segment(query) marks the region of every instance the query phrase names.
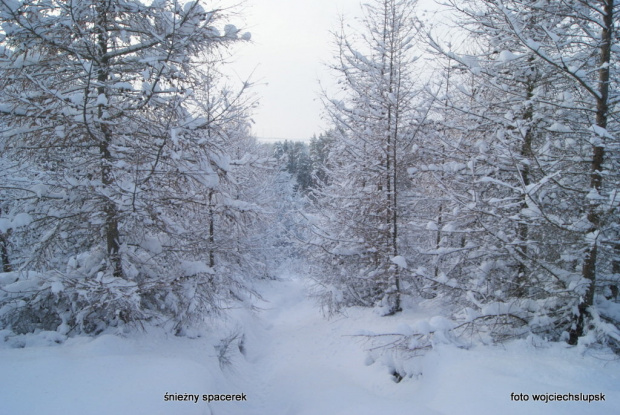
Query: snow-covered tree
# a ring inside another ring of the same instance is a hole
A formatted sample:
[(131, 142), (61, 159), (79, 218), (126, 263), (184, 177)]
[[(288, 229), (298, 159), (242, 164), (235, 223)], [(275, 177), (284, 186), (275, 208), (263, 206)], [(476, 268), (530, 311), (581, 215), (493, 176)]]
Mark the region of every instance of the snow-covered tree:
[[(433, 176), (458, 218), (449, 229), (464, 237), (454, 273), (460, 272), (460, 278), (437, 280), (460, 292), (469, 309), (465, 314), (470, 321), (492, 321), (496, 334), (501, 331), (510, 336), (534, 332), (575, 343), (589, 331), (600, 339), (618, 342), (617, 320), (596, 307), (595, 294), (604, 303), (604, 292), (612, 291), (618, 280), (612, 267), (618, 256), (613, 244), (617, 241), (617, 122), (615, 110), (617, 87), (613, 74), (617, 68), (616, 42), (617, 8), (613, 1), (471, 1), (450, 3), (462, 16), (461, 24), (470, 30), (469, 50), (455, 53), (431, 40), (432, 46), (469, 75), (436, 102), (444, 104), (439, 138), (450, 151), (440, 164), (418, 166), (417, 171)], [(437, 277), (425, 271), (425, 277)]]
[(283, 142), (276, 142), (274, 145), (274, 156), (279, 160), (285, 163), (285, 170), (295, 179), (295, 189), (301, 192), (307, 192), (310, 187), (313, 187), (312, 168), (312, 162), (309, 153), (309, 145), (300, 141), (290, 141), (286, 140)]
[(224, 21), (228, 16), (221, 10), (206, 10), (199, 1), (160, 0), (149, 3), (131, 0), (53, 1), (27, 0), (1, 0), (0, 5), (0, 61), (2, 144), (3, 158), (12, 168), (2, 185), (3, 238), (11, 229), (11, 265), (15, 273), (4, 279), (2, 321), (14, 330), (57, 329), (63, 332), (97, 332), (107, 327), (167, 315), (180, 333), (189, 321), (211, 311), (217, 311), (240, 283), (232, 274), (220, 270), (210, 257), (215, 241), (211, 219), (215, 208), (244, 213), (248, 210), (240, 200), (234, 203), (225, 185), (231, 175), (229, 147), (248, 134), (248, 104), (243, 97), (246, 84), (237, 92), (221, 88), (220, 78), (215, 73), (228, 46), (250, 37)]
[(332, 133), (328, 131), (319, 135), (318, 137), (315, 136), (311, 138), (309, 145), (309, 153), (312, 169), (311, 173), (313, 188), (322, 187), (328, 183), (328, 177), (325, 170), (325, 167), (331, 146), (333, 142)]
[(403, 221), (400, 192), (406, 184), (405, 164), (407, 151), (411, 145), (412, 132), (417, 125), (418, 113), (414, 100), (416, 95), (413, 48), (416, 25), (413, 13), (415, 2), (398, 0), (381, 0), (364, 5), (363, 29), (355, 35), (340, 33), (335, 35), (339, 52), (332, 66), (337, 75), (340, 93), (325, 98), (326, 110), (332, 120), (331, 145), (325, 169), (328, 185), (316, 191), (312, 197), (316, 202), (316, 215), (311, 222), (316, 239), (311, 242), (318, 246), (327, 270), (319, 282), (324, 287), (323, 298), (331, 308), (353, 304), (373, 306), (381, 302), (387, 314), (392, 314), (401, 310), (401, 274), (404, 261), (401, 255), (400, 230)]

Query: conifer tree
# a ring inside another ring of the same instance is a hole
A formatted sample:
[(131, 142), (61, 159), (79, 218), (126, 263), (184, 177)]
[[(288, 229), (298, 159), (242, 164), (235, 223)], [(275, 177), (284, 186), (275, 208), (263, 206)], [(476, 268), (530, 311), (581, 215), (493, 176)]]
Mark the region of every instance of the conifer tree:
[(534, 332), (576, 344), (589, 330), (602, 341), (618, 344), (617, 321), (597, 309), (607, 291), (611, 292), (619, 280), (613, 265), (617, 259), (615, 244), (617, 237), (617, 122), (615, 107), (617, 94), (615, 34), (618, 8), (612, 0), (551, 2), (543, 1), (471, 1), (450, 3), (462, 16), (461, 25), (470, 30), (470, 48), (455, 53), (431, 41), (433, 47), (468, 73), (468, 77), (449, 93), (446, 102), (447, 118), (443, 122), (443, 143), (455, 150), (439, 170), (450, 171), (459, 156), (463, 163), (462, 173), (437, 185), (446, 190), (452, 205), (458, 208), (459, 215), (473, 219), (468, 227), (461, 226), (458, 230), (465, 238), (466, 254), (458, 268), (466, 271), (459, 283), (451, 284), (463, 293), (467, 306), (479, 312), (478, 321), (492, 321), (495, 328), (506, 329), (509, 336)]
[(381, 304), (387, 315), (401, 311), (401, 280), (405, 262), (401, 254), (400, 229), (403, 221), (400, 194), (406, 180), (404, 169), (406, 153), (411, 144), (410, 138), (418, 117), (414, 102), (416, 94), (413, 72), (413, 50), (416, 25), (413, 13), (415, 2), (400, 0), (383, 0), (364, 5), (363, 29), (356, 35), (341, 33), (335, 35), (339, 53), (333, 65), (342, 93), (325, 99), (326, 107), (333, 124), (329, 135), (333, 138), (325, 169), (328, 185), (316, 191), (313, 196), (320, 219), (313, 223), (316, 240), (312, 241), (321, 248), (325, 263), (329, 270), (320, 282), (325, 288), (323, 300), (332, 308), (350, 304), (374, 305)]
[(241, 202), (229, 203), (227, 184), (231, 176), (229, 146), (247, 136), (249, 102), (244, 97), (247, 84), (236, 91), (224, 88), (217, 72), (229, 46), (250, 37), (226, 22), (226, 11), (205, 9), (200, 1), (159, 0), (147, 3), (133, 0), (95, 0), (81, 1), (1, 0), (0, 5), (0, 91), (3, 158), (13, 167), (2, 187), (3, 218), (11, 223), (12, 274), (2, 292), (3, 323), (18, 333), (38, 329), (96, 333), (110, 326), (165, 316), (181, 334), (189, 322), (209, 312), (216, 312), (239, 284), (209, 257), (217, 241), (209, 222), (224, 203), (228, 212), (248, 212)]

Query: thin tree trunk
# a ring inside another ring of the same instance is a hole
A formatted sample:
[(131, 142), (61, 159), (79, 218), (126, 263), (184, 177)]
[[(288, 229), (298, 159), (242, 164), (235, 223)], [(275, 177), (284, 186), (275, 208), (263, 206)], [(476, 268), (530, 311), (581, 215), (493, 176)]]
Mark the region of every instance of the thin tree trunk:
[[(13, 270), (12, 268), (8, 251), (9, 238), (11, 233), (11, 229), (8, 229), (7, 232), (0, 232), (0, 256), (2, 263), (2, 272), (10, 272)], [(0, 214), (2, 214), (2, 209), (0, 206)]]
[[(99, 96), (104, 96), (108, 98), (105, 84), (109, 79), (109, 58), (106, 56), (108, 51), (107, 20), (108, 6), (106, 1), (100, 0), (97, 4), (96, 9), (98, 20), (98, 27), (96, 28), (99, 48), (98, 55), (99, 58), (97, 79), (98, 83), (97, 92)], [(114, 271), (114, 276), (119, 277), (123, 276), (120, 254), (120, 237), (118, 223), (118, 213), (115, 202), (107, 198), (104, 202), (104, 209), (106, 224), (106, 244), (108, 257), (112, 264)], [(100, 152), (102, 159), (102, 183), (106, 189), (113, 186), (115, 181), (112, 172), (113, 159), (110, 149), (112, 145), (112, 134), (103, 117), (105, 112), (105, 104), (98, 104), (98, 115), (99, 129), (102, 134), (99, 145)]]
[(214, 237), (214, 230), (215, 226), (214, 221), (215, 221), (213, 205), (212, 201), (213, 193), (212, 189), (209, 193), (209, 197), (208, 201), (209, 205), (209, 213), (208, 211), (209, 217), (209, 267), (213, 268), (215, 266), (214, 249), (215, 244)]
[[(599, 84), (596, 113), (596, 125), (602, 129), (607, 128), (610, 72), (611, 54), (614, 14), (614, 0), (608, 0), (604, 2), (603, 15), (603, 30), (602, 28), (599, 67)], [(579, 338), (583, 336), (586, 324), (586, 316), (589, 307), (593, 305), (596, 279), (596, 267), (598, 248), (598, 241), (596, 237), (587, 250), (582, 270), (582, 277), (588, 281), (588, 286), (578, 306), (578, 311), (574, 325), (570, 332), (569, 344), (573, 345), (577, 344)], [(590, 178), (590, 189), (599, 193), (602, 188), (603, 179), (602, 174), (605, 151), (603, 141), (605, 137), (600, 137), (601, 142), (596, 144), (593, 149)], [(594, 234), (600, 231), (601, 223), (599, 208), (600, 203), (593, 199), (589, 204), (588, 220), (591, 224), (587, 234)]]
[[(399, 115), (398, 100), (391, 101), (394, 94), (399, 94), (395, 89), (397, 78), (395, 73), (396, 47), (395, 43), (396, 35), (395, 30), (400, 30), (394, 26), (396, 19), (396, 7), (394, 3), (387, 0), (384, 4), (385, 10), (384, 43), (389, 42), (388, 71), (388, 93), (386, 97), (388, 105), (386, 125), (387, 129), (386, 133), (387, 141), (386, 151), (387, 167), (387, 200), (388, 204), (387, 221), (389, 232), (389, 239), (388, 243), (391, 256), (395, 257), (399, 255), (398, 244), (398, 227), (397, 194), (396, 184), (397, 180), (397, 153), (398, 119)], [(393, 286), (389, 288), (391, 300), (389, 315), (402, 311), (400, 294), (400, 270), (397, 265), (391, 278)]]
[[(525, 295), (525, 291), (524, 286), (526, 281), (527, 267), (525, 263), (528, 251), (528, 246), (529, 228), (528, 224), (522, 221), (517, 224), (517, 234), (520, 242), (517, 247), (519, 256), (522, 257), (517, 270), (518, 274), (515, 283), (515, 293), (517, 297), (521, 297)], [(523, 138), (523, 142), (521, 148), (521, 157), (530, 161), (533, 155), (532, 151), (533, 131), (533, 127), (529, 125)], [(529, 163), (522, 163), (519, 171), (521, 178), (523, 187), (527, 189), (531, 182), (530, 171), (530, 167)], [(531, 103), (523, 115), (523, 120), (529, 124), (533, 118), (533, 109)], [(535, 88), (535, 82), (530, 82), (527, 87), (527, 101), (531, 100), (533, 96), (533, 92)], [(525, 192), (521, 203), (523, 208), (527, 207), (527, 195)]]
[(6, 233), (0, 233), (0, 248), (2, 263), (2, 272), (10, 272), (13, 270), (11, 265), (10, 260), (8, 253), (8, 239)]

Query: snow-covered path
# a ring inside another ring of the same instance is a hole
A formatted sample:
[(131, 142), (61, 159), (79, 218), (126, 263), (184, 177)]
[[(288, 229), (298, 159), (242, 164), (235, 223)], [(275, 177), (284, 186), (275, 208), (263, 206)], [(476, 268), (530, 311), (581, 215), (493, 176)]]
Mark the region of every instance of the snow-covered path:
[[(397, 384), (392, 381), (387, 366), (377, 363), (367, 366), (364, 346), (358, 338), (349, 336), (363, 330), (392, 332), (426, 316), (410, 313), (388, 318), (378, 316), (368, 309), (349, 309), (345, 315), (327, 321), (307, 295), (306, 282), (298, 277), (276, 281), (260, 281), (257, 288), (265, 300), (256, 303), (263, 311), (253, 314), (238, 309), (226, 324), (213, 328), (218, 337), (208, 336), (197, 339), (179, 338), (154, 329), (125, 337), (106, 335), (95, 338), (71, 338), (61, 345), (37, 345), (45, 335), (26, 339), (29, 348), (0, 348), (0, 415), (331, 415), (414, 415), (557, 414), (602, 415), (620, 413), (620, 362), (609, 355), (597, 355), (560, 344), (537, 347), (525, 341), (516, 342), (500, 347), (480, 347), (464, 350), (448, 345), (441, 345), (416, 362), (423, 374), (419, 379), (408, 378)], [(511, 399), (511, 394), (571, 393), (605, 394), (606, 402), (524, 402)], [(166, 394), (244, 394), (248, 401), (233, 402), (165, 401)], [(228, 350), (232, 365), (220, 367), (216, 346), (227, 333), (243, 333), (242, 348), (236, 339)]]
[[(248, 324), (245, 361), (236, 365), (239, 371), (228, 378), (247, 393), (253, 404), (236, 408), (221, 405), (215, 415), (252, 415), (271, 414), (294, 415), (364, 415), (387, 414), (393, 415), (512, 414), (545, 415), (586, 414), (599, 415), (620, 413), (620, 365), (617, 358), (585, 356), (561, 343), (540, 348), (523, 341), (501, 347), (488, 347), (465, 350), (446, 345), (430, 353), (415, 364), (424, 375), (395, 383), (391, 378), (388, 367), (379, 363), (366, 366), (367, 354), (359, 338), (349, 336), (362, 331), (393, 332), (426, 316), (410, 313), (388, 318), (379, 316), (368, 309), (350, 308), (346, 315), (329, 320), (323, 318), (316, 306), (307, 296), (307, 283), (297, 277), (285, 280), (268, 282), (262, 291), (266, 301), (255, 324)], [(511, 393), (522, 394), (569, 393), (606, 394), (606, 401), (590, 403), (576, 402), (519, 402), (511, 399)]]
[[(401, 413), (404, 404), (410, 400), (410, 391), (395, 384), (390, 378), (387, 368), (364, 366), (365, 353), (357, 340), (343, 335), (355, 333), (351, 319), (343, 317), (330, 320), (324, 319), (314, 303), (308, 299), (304, 281), (300, 279), (271, 282), (269, 289), (265, 291), (266, 303), (261, 318), (267, 325), (255, 327), (248, 339), (246, 355), (249, 363), (243, 388), (252, 391), (249, 395), (258, 405), (247, 410), (244, 414), (283, 414), (287, 415), (338, 414), (356, 414)], [(415, 412), (420, 414), (433, 413), (419, 409)]]

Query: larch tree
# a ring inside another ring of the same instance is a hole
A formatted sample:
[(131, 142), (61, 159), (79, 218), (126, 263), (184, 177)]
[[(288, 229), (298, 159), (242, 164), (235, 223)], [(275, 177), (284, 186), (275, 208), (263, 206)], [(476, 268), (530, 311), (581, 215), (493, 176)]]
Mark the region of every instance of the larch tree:
[[(612, 0), (555, 2), (547, 1), (472, 0), (464, 2), (450, 2), (461, 17), (460, 24), (469, 30), (470, 50), (454, 53), (431, 41), (433, 47), (468, 73), (468, 77), (449, 92), (444, 104), (450, 119), (442, 121), (444, 141), (463, 162), (460, 175), (450, 175), (440, 184), (461, 216), (472, 218), (471, 226), (458, 228), (469, 251), (458, 268), (466, 271), (460, 280), (450, 284), (460, 291), (468, 311), (463, 313), (470, 322), (491, 322), (496, 336), (501, 332), (508, 337), (533, 333), (575, 344), (589, 332), (600, 340), (618, 344), (617, 321), (596, 305), (604, 303), (619, 281), (613, 269), (617, 259), (617, 147), (617, 84), (613, 75), (617, 69), (617, 7)], [(444, 173), (452, 170), (459, 158), (449, 158), (442, 166), (429, 166)]]
[(421, 332), (391, 333), (387, 344), (378, 336), (368, 335), (392, 359), (418, 355), (431, 348), (438, 338), (461, 344), (528, 338), (535, 342), (560, 341), (587, 346), (609, 346), (617, 353), (620, 349), (620, 323), (617, 312), (620, 263), (618, 244), (619, 174), (618, 107), (618, 6), (615, 0), (448, 0), (460, 28), (466, 29), (462, 46), (453, 48), (449, 39), (441, 42), (429, 35), (429, 45), (445, 65), (438, 78), (444, 82), (430, 92), (434, 105), (426, 127), (413, 148), (415, 157), (409, 169), (413, 187), (411, 231), (419, 235), (415, 243), (417, 269), (410, 269), (418, 278), (420, 292), (443, 302), (454, 321), (441, 323)]
[(329, 271), (319, 282), (324, 287), (323, 298), (330, 307), (337, 308), (342, 305), (359, 304), (368, 306), (381, 305), (387, 315), (401, 311), (402, 271), (406, 265), (401, 253), (400, 230), (403, 220), (399, 194), (406, 180), (404, 169), (407, 150), (411, 144), (411, 136), (418, 120), (418, 112), (414, 103), (416, 92), (414, 81), (414, 38), (417, 28), (413, 13), (415, 2), (400, 0), (381, 0), (364, 5), (363, 29), (355, 36), (345, 34), (344, 30), (335, 35), (338, 51), (333, 69), (337, 75), (340, 94), (325, 98), (326, 109), (332, 123), (330, 152), (324, 169), (327, 185), (315, 191), (312, 197), (316, 202), (316, 221), (311, 222), (316, 239), (312, 242), (319, 247)]
[(219, 308), (230, 297), (226, 272), (220, 272), (207, 254), (214, 249), (208, 223), (214, 204), (212, 194), (220, 190), (230, 174), (227, 144), (247, 134), (248, 109), (242, 96), (247, 84), (239, 92), (223, 91), (214, 83), (213, 72), (230, 46), (250, 37), (226, 22), (226, 10), (206, 10), (199, 1), (158, 0), (147, 3), (135, 0), (58, 1), (54, 0), (1, 0), (0, 5), (0, 87), (3, 160), (11, 165), (12, 172), (0, 186), (3, 222), (2, 236), (11, 238), (11, 265), (15, 272), (3, 280), (3, 323), (18, 333), (39, 329), (96, 333), (108, 327), (165, 316), (181, 334), (189, 322)]

